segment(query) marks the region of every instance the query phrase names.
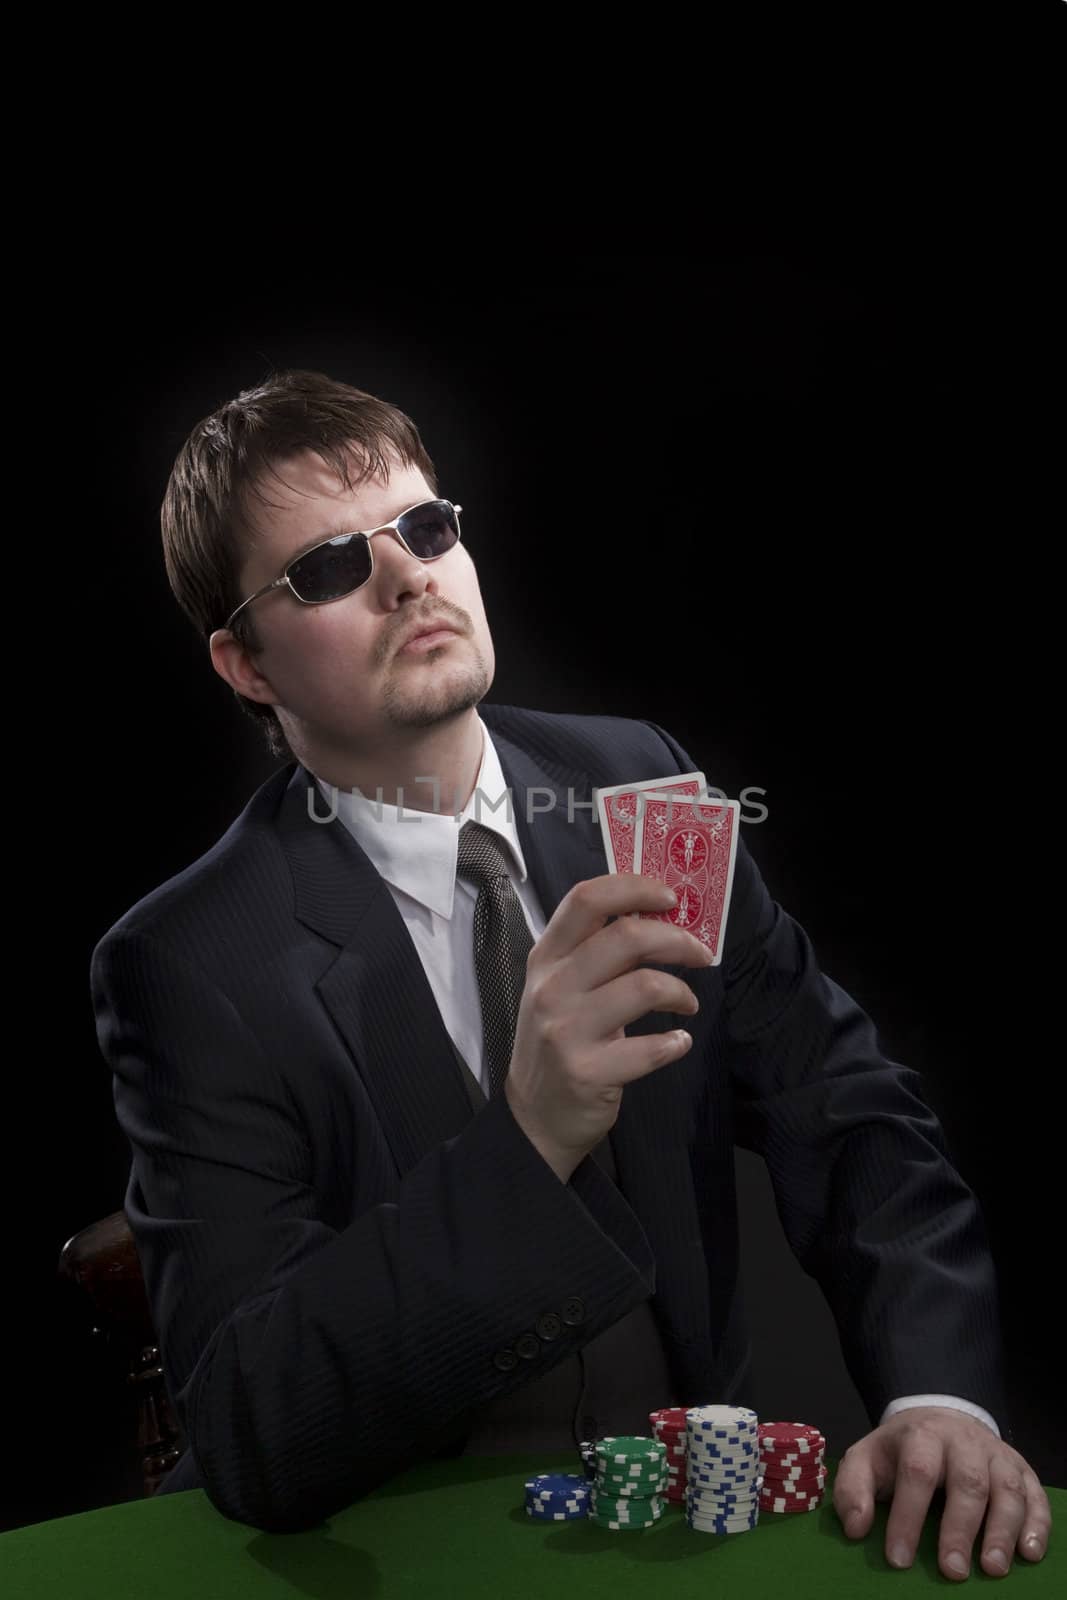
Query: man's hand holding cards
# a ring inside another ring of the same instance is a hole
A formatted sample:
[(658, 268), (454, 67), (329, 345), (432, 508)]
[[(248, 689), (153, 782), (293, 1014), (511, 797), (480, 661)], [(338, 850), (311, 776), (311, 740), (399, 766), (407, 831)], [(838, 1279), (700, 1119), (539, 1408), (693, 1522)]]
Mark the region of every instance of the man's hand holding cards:
[(679, 1059), (691, 1047), (691, 1036), (680, 1030), (626, 1036), (625, 1027), (652, 1011), (694, 1015), (700, 1005), (684, 978), (644, 965), (650, 962), (699, 968), (720, 962), (737, 840), (738, 802), (708, 800), (704, 774), (696, 774), (595, 791), (610, 873), (578, 883), (564, 896), (529, 956), (505, 1094), (516, 1122), (563, 1183), (616, 1122), (625, 1084)]
[(666, 911), (642, 911), (635, 914), (669, 921), (692, 932), (711, 953), (713, 966), (721, 962), (736, 855), (740, 802), (709, 797), (704, 773), (696, 772), (666, 780), (657, 779), (593, 790), (609, 867), (612, 873), (631, 872), (666, 884), (677, 895), (677, 905)]

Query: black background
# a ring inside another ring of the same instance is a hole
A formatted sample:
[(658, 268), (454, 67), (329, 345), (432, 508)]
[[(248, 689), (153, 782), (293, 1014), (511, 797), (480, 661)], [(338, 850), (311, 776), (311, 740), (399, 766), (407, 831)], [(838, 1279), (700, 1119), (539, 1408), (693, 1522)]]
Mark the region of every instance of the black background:
[[(710, 779), (732, 795), (759, 785), (769, 817), (744, 833), (772, 894), (808, 930), (825, 969), (871, 1012), (889, 1055), (918, 1069), (960, 1169), (982, 1202), (1000, 1275), (1016, 1443), (1046, 1482), (1066, 1485), (1053, 1261), (1061, 1250), (1057, 1174), (1040, 1160), (1063, 1068), (1038, 926), (1052, 841), (1042, 799), (1054, 750), (1034, 611), (1041, 585), (1025, 472), (1008, 449), (1031, 391), (1003, 378), (1028, 306), (1026, 289), (998, 278), (982, 218), (967, 228), (932, 205), (902, 223), (791, 234), (739, 229), (706, 245), (684, 230), (671, 250), (536, 245), (530, 249), (353, 252), (351, 266), (306, 259), (270, 276), (211, 260), (114, 262), (79, 302), (63, 376), (91, 447), (66, 510), (76, 578), (71, 635), (57, 639), (44, 609), (35, 649), (55, 652), (50, 720), (20, 777), (50, 878), (35, 903), (47, 1049), (16, 1065), (26, 1104), (10, 1166), (22, 1175), (13, 1397), (4, 1527), (78, 1511), (139, 1493), (123, 1377), (53, 1274), (65, 1239), (123, 1204), (129, 1157), (95, 1035), (87, 977), (92, 946), (133, 902), (209, 848), (274, 766), (169, 593), (161, 557), (158, 510), (173, 457), (195, 421), (275, 368), (314, 367), (396, 403), (413, 417), (437, 466), (441, 493), (460, 502), (498, 656), (491, 702), (653, 719), (670, 730)], [(822, 1422), (836, 1454), (866, 1427), (819, 1294), (786, 1254), (761, 1163), (741, 1155), (746, 1285), (756, 1336), (759, 1410)]]

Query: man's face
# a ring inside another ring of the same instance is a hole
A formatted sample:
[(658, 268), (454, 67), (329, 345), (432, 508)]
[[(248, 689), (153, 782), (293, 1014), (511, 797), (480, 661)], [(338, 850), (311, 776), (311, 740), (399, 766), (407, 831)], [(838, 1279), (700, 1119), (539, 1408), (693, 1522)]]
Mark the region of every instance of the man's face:
[[(495, 669), (495, 656), (474, 565), (462, 541), (438, 559), (425, 564), (409, 554), (392, 529), (371, 540), (374, 568), (368, 583), (343, 598), (320, 605), (302, 605), (285, 587), (273, 591), (250, 606), (263, 651), (252, 659), (227, 649), (225, 659), (242, 680), (236, 687), (273, 706), (300, 759), (389, 747), (402, 730), (432, 727), (478, 704), (490, 687)], [(278, 576), (289, 562), (315, 542), (342, 532), (373, 530), (416, 503), (436, 497), (420, 471), (395, 462), (387, 479), (365, 479), (350, 493), (339, 483), (332, 468), (309, 450), (277, 463), (278, 478), (268, 474), (259, 491), (272, 505), (250, 496), (247, 507), (255, 529), (239, 581), (242, 598)], [(434, 618), (458, 630), (447, 642), (417, 653), (401, 648), (413, 630)]]

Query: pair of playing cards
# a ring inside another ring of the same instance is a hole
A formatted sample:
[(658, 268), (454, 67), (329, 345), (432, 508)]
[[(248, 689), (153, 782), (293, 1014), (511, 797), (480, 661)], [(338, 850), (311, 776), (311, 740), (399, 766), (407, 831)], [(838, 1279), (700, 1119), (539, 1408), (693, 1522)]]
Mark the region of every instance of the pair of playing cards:
[(713, 954), (712, 966), (721, 962), (734, 870), (739, 824), (739, 801), (709, 797), (704, 773), (697, 773), (593, 789), (609, 871), (635, 873), (662, 881), (677, 894), (677, 905), (664, 912), (635, 913), (680, 925), (697, 937)]

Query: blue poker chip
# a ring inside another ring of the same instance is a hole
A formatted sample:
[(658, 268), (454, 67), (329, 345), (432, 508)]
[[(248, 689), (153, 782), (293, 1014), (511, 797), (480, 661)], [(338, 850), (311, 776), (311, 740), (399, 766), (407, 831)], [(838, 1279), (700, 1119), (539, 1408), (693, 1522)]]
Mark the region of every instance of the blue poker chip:
[(525, 1487), (528, 1494), (543, 1500), (559, 1496), (565, 1498), (579, 1493), (588, 1495), (588, 1482), (583, 1476), (575, 1474), (555, 1473), (539, 1474), (526, 1482)]
[(712, 1502), (695, 1502), (688, 1500), (684, 1502), (687, 1509), (691, 1514), (701, 1517), (728, 1518), (750, 1515), (760, 1504), (758, 1498), (732, 1504), (724, 1504)]
[(535, 1476), (525, 1482), (527, 1515), (532, 1519), (546, 1521), (577, 1520), (589, 1516), (590, 1486), (582, 1475), (551, 1473)]
[(561, 1514), (585, 1515), (591, 1508), (589, 1499), (576, 1498), (570, 1499), (559, 1499), (547, 1502), (527, 1501), (526, 1508), (531, 1515), (549, 1518)]
[(689, 1426), (686, 1438), (691, 1438), (704, 1445), (722, 1445), (736, 1450), (737, 1445), (749, 1445), (754, 1442), (760, 1444), (760, 1437), (755, 1429), (743, 1429), (735, 1434), (716, 1427)]
[(686, 1512), (687, 1520), (691, 1526), (712, 1529), (718, 1532), (740, 1531), (755, 1528), (758, 1524), (758, 1512), (739, 1514), (735, 1516), (719, 1515), (715, 1516)]
[(752, 1497), (736, 1501), (724, 1501), (695, 1498), (687, 1494), (685, 1500), (686, 1507), (695, 1514), (706, 1516), (734, 1516), (748, 1513), (757, 1507), (760, 1497)]
[(720, 1470), (714, 1470), (691, 1463), (689, 1469), (689, 1477), (709, 1482), (721, 1482), (742, 1481), (752, 1477), (755, 1471), (754, 1467), (740, 1468), (724, 1468)]
[(756, 1493), (763, 1485), (765, 1479), (761, 1476), (754, 1480), (746, 1480), (734, 1483), (706, 1483), (699, 1480), (690, 1479), (686, 1486), (689, 1491), (707, 1497), (722, 1495), (736, 1496), (740, 1494)]
[(687, 1525), (694, 1529), (722, 1534), (746, 1531), (751, 1531), (758, 1526), (758, 1512), (742, 1518), (711, 1518), (697, 1517), (687, 1514)]
[(690, 1475), (688, 1482), (689, 1487), (705, 1493), (742, 1493), (755, 1490), (762, 1486), (765, 1480), (762, 1475), (755, 1478), (744, 1478), (730, 1481), (710, 1479)]

